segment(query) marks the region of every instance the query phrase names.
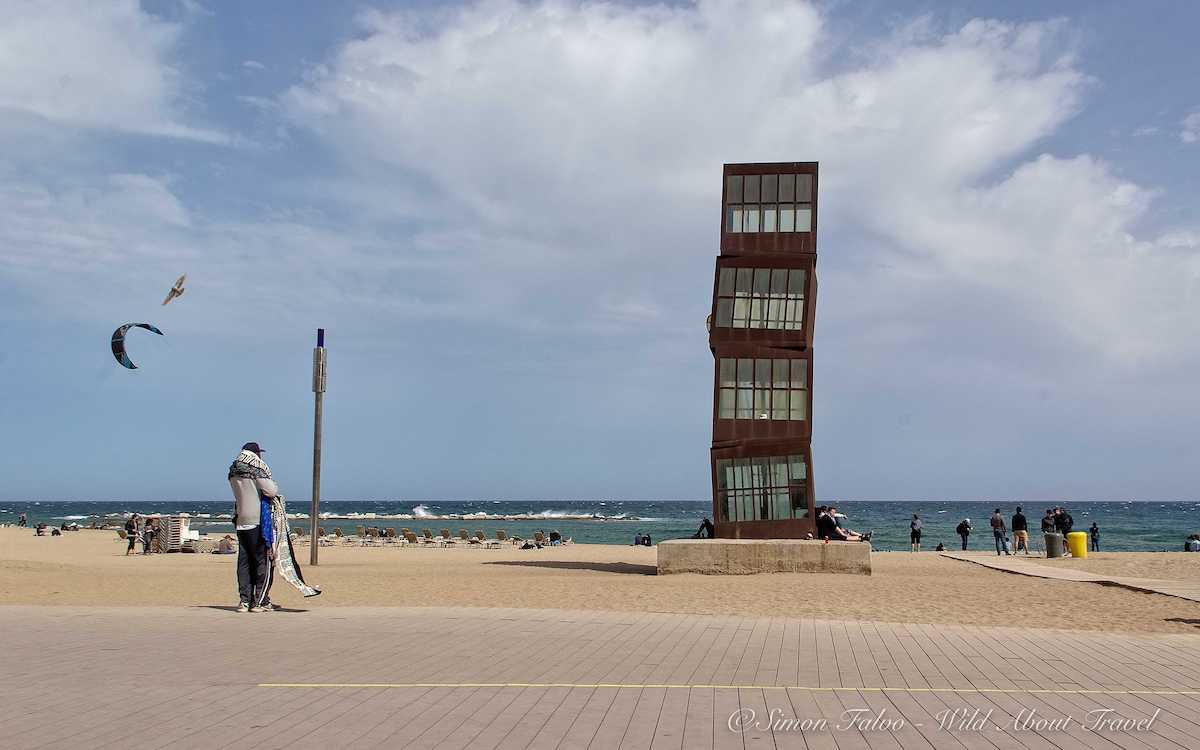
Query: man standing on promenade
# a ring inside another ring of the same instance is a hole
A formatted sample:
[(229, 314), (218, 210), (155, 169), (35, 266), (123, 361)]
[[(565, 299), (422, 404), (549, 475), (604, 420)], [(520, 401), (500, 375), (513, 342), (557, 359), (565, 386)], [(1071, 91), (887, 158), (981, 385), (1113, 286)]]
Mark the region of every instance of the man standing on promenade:
[(1023, 547), (1027, 556), (1029, 555), (1029, 541), (1028, 524), (1026, 516), (1023, 514), (1021, 506), (1017, 506), (1011, 522), (1011, 528), (1013, 535), (1013, 553), (1018, 552)]
[(256, 442), (247, 442), (229, 468), (228, 476), (233, 492), (235, 505), (233, 518), (239, 545), (237, 570), (239, 597), (238, 612), (261, 612), (275, 609), (268, 598), (272, 581), (271, 564), (274, 556), (270, 501), (280, 493), (268, 467), (261, 457), (263, 451)]
[(996, 508), (990, 520), (990, 524), (993, 531), (997, 556), (1000, 556), (1002, 547), (1005, 555), (1010, 555), (1008, 546), (1007, 535), (1007, 529), (999, 508)]

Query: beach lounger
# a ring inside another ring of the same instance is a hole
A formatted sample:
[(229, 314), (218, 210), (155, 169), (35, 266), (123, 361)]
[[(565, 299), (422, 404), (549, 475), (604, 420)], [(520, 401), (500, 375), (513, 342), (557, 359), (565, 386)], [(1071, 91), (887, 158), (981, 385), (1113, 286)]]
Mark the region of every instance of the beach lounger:
[(545, 546), (549, 546), (549, 541), (541, 531), (536, 531), (534, 538), (535, 543)]
[(422, 529), (421, 533), (422, 535), (422, 543), (427, 544), (433, 544), (439, 546), (443, 546), (442, 542), (434, 537), (431, 531), (427, 529)]
[(506, 530), (500, 529), (495, 532), (496, 540), (498, 543), (510, 542), (515, 545), (517, 543), (515, 539), (508, 536)]
[(444, 528), (440, 530), (440, 535), (444, 544), (451, 544), (457, 541), (457, 540), (451, 537), (449, 529)]
[(421, 542), (415, 534), (409, 530), (405, 529), (403, 532), (403, 536), (408, 544), (414, 547), (419, 546)]
[(498, 549), (500, 546), (500, 542), (494, 539), (488, 539), (482, 530), (476, 530), (476, 538), (483, 546), (488, 548), (493, 547)]

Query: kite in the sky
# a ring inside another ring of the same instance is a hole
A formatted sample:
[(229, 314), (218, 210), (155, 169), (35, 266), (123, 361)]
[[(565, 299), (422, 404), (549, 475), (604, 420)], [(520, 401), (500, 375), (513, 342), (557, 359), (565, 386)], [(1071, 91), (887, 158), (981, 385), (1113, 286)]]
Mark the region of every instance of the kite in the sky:
[(162, 304), (164, 306), (171, 302), (174, 299), (183, 295), (186, 290), (184, 288), (184, 283), (186, 279), (186, 274), (179, 277), (169, 292)]
[(130, 323), (121, 326), (112, 333), (111, 346), (113, 355), (120, 364), (129, 369), (137, 369), (137, 367), (130, 359), (125, 350), (125, 336), (127, 331), (133, 327), (137, 327), (145, 329), (159, 335), (163, 335), (162, 331), (155, 327), (147, 323)]

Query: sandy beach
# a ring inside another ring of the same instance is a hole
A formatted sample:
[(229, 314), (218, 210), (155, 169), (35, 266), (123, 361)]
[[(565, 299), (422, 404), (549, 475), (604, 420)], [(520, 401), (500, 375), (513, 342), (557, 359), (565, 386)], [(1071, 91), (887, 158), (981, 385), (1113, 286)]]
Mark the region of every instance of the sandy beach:
[[(691, 575), (655, 576), (655, 549), (593, 544), (540, 549), (402, 548), (322, 547), (320, 567), (306, 571), (307, 579), (325, 589), (321, 597), (307, 602), (285, 583), (275, 584), (274, 599), (284, 607), (412, 606), (518, 607), (807, 617), (925, 623), (991, 625), (1146, 632), (1196, 632), (1200, 605), (1179, 599), (1090, 584), (1037, 579), (1000, 572), (943, 558), (935, 554), (875, 553), (873, 576), (784, 574), (726, 577)], [(114, 532), (82, 531), (59, 537), (36, 537), (26, 529), (0, 528), (0, 602), (11, 604), (142, 606), (153, 605), (208, 606), (235, 604), (235, 555), (175, 554), (125, 557)], [(1087, 560), (1050, 562), (1165, 578), (1190, 578), (1200, 573), (1200, 556), (1177, 553), (1103, 553)], [(299, 547), (298, 556), (306, 563), (308, 547)]]

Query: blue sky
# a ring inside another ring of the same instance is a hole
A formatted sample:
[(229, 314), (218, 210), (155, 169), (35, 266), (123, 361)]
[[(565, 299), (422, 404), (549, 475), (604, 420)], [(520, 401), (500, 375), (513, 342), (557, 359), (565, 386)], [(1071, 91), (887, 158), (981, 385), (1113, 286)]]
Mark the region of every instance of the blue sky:
[[(895, 3), (709, 2), (660, 5), (484, 2), (458, 6), (439, 3), (0, 2), (0, 335), (0, 499), (218, 499), (228, 494), (223, 472), (241, 442), (258, 439), (289, 497), (307, 498), (311, 453), (310, 357), (316, 327), (328, 328), (329, 364), (323, 495), (338, 498), (705, 498), (708, 488), (712, 362), (704, 330), (717, 243), (722, 162), (818, 159), (822, 169), (814, 387), (814, 476), (820, 498), (1196, 498), (1200, 318), (1200, 103), (1192, 32), (1200, 16), (1194, 3)], [(107, 338), (119, 323), (145, 320), (165, 330), (163, 339), (134, 330), (128, 348), (141, 369), (126, 372), (112, 361)], [(187, 271), (190, 291), (166, 309), (159, 305), (172, 280)]]

